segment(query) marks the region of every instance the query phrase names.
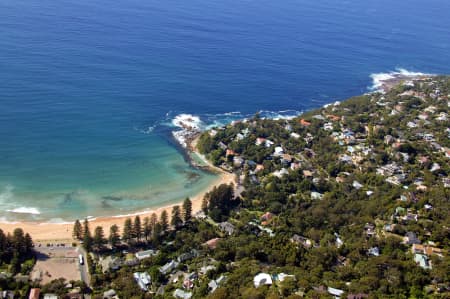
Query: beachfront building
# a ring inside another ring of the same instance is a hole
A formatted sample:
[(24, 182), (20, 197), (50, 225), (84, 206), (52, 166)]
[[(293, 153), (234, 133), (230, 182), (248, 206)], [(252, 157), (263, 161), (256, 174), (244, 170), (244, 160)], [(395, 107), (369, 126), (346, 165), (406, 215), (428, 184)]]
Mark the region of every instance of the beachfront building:
[(149, 258), (153, 256), (157, 255), (157, 251), (153, 250), (150, 249), (150, 250), (141, 251), (136, 253), (135, 255), (138, 260), (141, 260)]

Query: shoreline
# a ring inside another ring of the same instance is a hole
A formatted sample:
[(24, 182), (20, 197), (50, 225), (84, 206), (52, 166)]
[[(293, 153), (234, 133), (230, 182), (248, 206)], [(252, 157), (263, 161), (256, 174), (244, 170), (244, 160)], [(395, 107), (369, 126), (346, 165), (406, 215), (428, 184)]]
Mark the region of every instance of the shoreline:
[[(12, 233), (15, 228), (22, 228), (25, 233), (29, 233), (35, 243), (70, 243), (75, 241), (72, 237), (73, 223), (62, 223), (32, 222), (19, 221), (15, 222), (0, 222), (0, 228), (6, 233)], [(201, 210), (201, 205), (204, 195), (215, 187), (224, 184), (235, 183), (234, 174), (226, 172), (221, 169), (214, 166), (202, 155), (197, 151), (196, 146), (198, 140), (199, 134), (188, 141), (188, 145), (185, 150), (191, 165), (200, 169), (218, 174), (218, 178), (205, 189), (194, 196), (190, 198), (192, 202), (192, 214), (194, 215)], [(141, 221), (145, 217), (150, 216), (153, 212), (157, 215), (159, 220), (161, 213), (166, 210), (170, 218), (172, 207), (177, 205), (181, 205), (185, 198), (180, 198), (177, 202), (172, 204), (145, 211), (137, 211), (128, 215), (118, 215), (95, 217), (92, 220), (88, 219), (91, 232), (98, 226), (102, 226), (106, 236), (109, 234), (109, 228), (114, 224), (118, 225), (121, 232), (125, 219), (129, 218), (133, 218), (137, 215), (141, 216)], [(207, 166), (205, 167), (196, 165), (189, 154), (195, 154), (203, 159)]]
[[(226, 184), (235, 183), (235, 175), (215, 166), (207, 160), (205, 156), (199, 153), (197, 149), (197, 143), (201, 133), (198, 127), (191, 125), (192, 119), (188, 118), (187, 123), (181, 122), (180, 126), (182, 129), (180, 136), (174, 136), (183, 152), (183, 154), (191, 166), (201, 170), (217, 174), (218, 178), (206, 188), (191, 198), (192, 204), (192, 213), (194, 214), (201, 210), (201, 203), (204, 195), (215, 187), (221, 184)], [(0, 222), (0, 228), (6, 233), (12, 233), (14, 229), (19, 227), (23, 229), (25, 233), (29, 233), (36, 243), (54, 243), (71, 242), (75, 241), (72, 236), (73, 223), (58, 223), (18, 221), (16, 222)], [(172, 206), (181, 205), (184, 199), (184, 197), (175, 203), (144, 211), (138, 211), (125, 215), (118, 215), (95, 217), (89, 220), (91, 232), (97, 226), (102, 226), (106, 235), (108, 235), (110, 226), (114, 224), (118, 225), (121, 231), (125, 219), (134, 217), (138, 215), (142, 218), (149, 216), (153, 213), (157, 215), (159, 220), (162, 211), (166, 210), (170, 218)], [(379, 74), (383, 78), (377, 79), (373, 78), (377, 88), (371, 92), (380, 92), (385, 93), (398, 84), (404, 81), (421, 79), (436, 76), (435, 74), (407, 73), (401, 72), (395, 72)], [(193, 154), (201, 160), (201, 164), (193, 158)]]

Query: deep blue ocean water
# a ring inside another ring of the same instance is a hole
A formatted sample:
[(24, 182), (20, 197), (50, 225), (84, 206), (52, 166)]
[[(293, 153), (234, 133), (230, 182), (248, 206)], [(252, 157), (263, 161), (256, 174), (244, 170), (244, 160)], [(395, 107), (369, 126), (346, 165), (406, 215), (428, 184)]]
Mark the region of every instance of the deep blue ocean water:
[(294, 113), (365, 92), (372, 83), (369, 75), (399, 68), (430, 73), (450, 73), (450, 1), (446, 0), (346, 0), (307, 1), (227, 0), (156, 1), (152, 0), (106, 1), (67, 0), (0, 0), (0, 217), (5, 220), (69, 220), (79, 217), (128, 213), (175, 201), (203, 190), (216, 177), (191, 168), (171, 137), (172, 119), (180, 113), (199, 115), (205, 123), (229, 121), (231, 117), (242, 117), (260, 111)]

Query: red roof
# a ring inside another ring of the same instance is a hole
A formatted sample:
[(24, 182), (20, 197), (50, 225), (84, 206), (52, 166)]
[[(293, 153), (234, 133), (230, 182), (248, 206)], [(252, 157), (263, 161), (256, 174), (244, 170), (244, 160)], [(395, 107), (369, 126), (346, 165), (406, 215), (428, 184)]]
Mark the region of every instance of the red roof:
[(327, 115), (327, 119), (328, 118), (333, 121), (338, 121), (342, 118), (340, 116), (332, 115)]
[(216, 238), (209, 240), (206, 242), (204, 243), (211, 249), (215, 249), (217, 246), (217, 242), (221, 239), (219, 238)]
[(38, 288), (32, 288), (29, 295), (29, 299), (39, 299), (40, 293), (40, 289)]
[(312, 124), (304, 119), (301, 119), (300, 122), (301, 125), (305, 126), (309, 126)]

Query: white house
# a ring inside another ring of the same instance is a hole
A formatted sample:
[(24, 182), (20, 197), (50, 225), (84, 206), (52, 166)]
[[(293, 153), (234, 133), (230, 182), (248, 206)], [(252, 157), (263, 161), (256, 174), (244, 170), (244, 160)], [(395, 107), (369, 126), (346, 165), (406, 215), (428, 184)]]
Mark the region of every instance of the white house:
[(157, 254), (157, 252), (153, 250), (147, 250), (145, 251), (141, 251), (136, 253), (135, 255), (138, 260), (142, 260), (148, 258)]
[(152, 284), (151, 283), (151, 279), (150, 275), (146, 272), (136, 272), (132, 274), (135, 280), (139, 286), (143, 291), (148, 291), (148, 285)]
[(257, 288), (262, 285), (272, 285), (273, 282), (272, 279), (271, 275), (266, 273), (258, 273), (254, 278), (254, 286)]

